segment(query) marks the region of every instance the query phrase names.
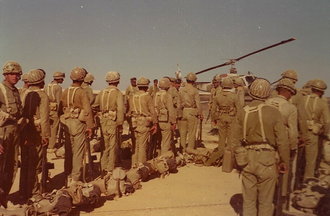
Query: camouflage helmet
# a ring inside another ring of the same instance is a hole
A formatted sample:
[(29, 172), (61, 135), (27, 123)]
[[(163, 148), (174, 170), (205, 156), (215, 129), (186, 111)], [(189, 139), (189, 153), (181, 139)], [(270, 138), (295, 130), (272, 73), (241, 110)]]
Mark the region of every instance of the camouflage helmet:
[(310, 80), (306, 82), (302, 88), (304, 89), (311, 88), (311, 86), (314, 80)]
[(45, 77), (45, 73), (42, 71), (38, 69), (33, 69), (28, 72), (28, 83), (31, 85), (38, 84), (44, 81)]
[(238, 77), (233, 77), (232, 80), (233, 78), (233, 83), (239, 86), (243, 86), (243, 82), (241, 78), (237, 76)]
[(170, 79), (170, 82), (175, 82), (176, 79), (173, 77), (168, 78)]
[(22, 69), (19, 63), (15, 61), (9, 61), (7, 62), (6, 62), (3, 68), (3, 75), (11, 73), (19, 73), (17, 74), (22, 75)]
[(120, 74), (118, 72), (114, 71), (109, 71), (106, 75), (106, 82), (110, 84), (112, 83), (116, 83), (120, 81)]
[(65, 77), (65, 73), (59, 71), (55, 71), (57, 72), (54, 72), (53, 77), (55, 79), (64, 79)]
[(324, 92), (327, 88), (327, 86), (323, 80), (319, 79), (315, 79), (315, 81), (314, 79), (311, 85), (311, 88), (316, 90)]
[(271, 89), (269, 81), (263, 78), (258, 78), (254, 80), (249, 87), (248, 92), (251, 97), (255, 99), (261, 100), (265, 100), (266, 99), (270, 96), (271, 92)]
[(226, 77), (222, 80), (221, 85), (224, 89), (225, 88), (230, 88), (228, 89), (233, 88), (233, 81), (230, 77)]
[(189, 81), (195, 82), (197, 79), (197, 77), (195, 73), (191, 72), (189, 72), (186, 77), (186, 80)]
[(28, 82), (28, 73), (24, 73), (26, 74), (23, 74), (21, 78), (23, 82)]
[(76, 68), (73, 68), (71, 72), (70, 77), (73, 81), (78, 81), (83, 82), (85, 77), (87, 73), (87, 72), (84, 68), (78, 67), (74, 67)]
[(287, 70), (280, 75), (284, 78), (287, 78), (293, 80), (294, 83), (298, 81), (298, 76), (296, 71), (291, 69)]
[(295, 95), (297, 91), (294, 85), (294, 84), (291, 79), (286, 78), (282, 78), (277, 84), (276, 86), (276, 90), (278, 88), (283, 88), (291, 92), (292, 95)]
[(140, 87), (148, 87), (150, 82), (150, 80), (145, 77), (141, 76), (143, 77), (140, 77), (137, 81), (137, 86)]
[(169, 88), (171, 85), (170, 80), (167, 78), (161, 78), (159, 82), (159, 87), (162, 88)]
[(221, 80), (221, 78), (219, 74), (218, 74), (214, 76), (212, 80), (212, 82), (220, 82)]
[(84, 82), (90, 83), (91, 81), (95, 80), (94, 76), (90, 73), (88, 73), (84, 79)]

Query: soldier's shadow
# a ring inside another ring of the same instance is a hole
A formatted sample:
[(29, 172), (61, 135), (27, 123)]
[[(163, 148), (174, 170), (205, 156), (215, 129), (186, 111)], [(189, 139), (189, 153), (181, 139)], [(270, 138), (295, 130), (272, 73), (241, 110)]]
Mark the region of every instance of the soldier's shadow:
[(243, 214), (243, 199), (242, 194), (236, 194), (232, 196), (230, 200), (230, 204), (231, 206), (235, 211), (238, 215), (242, 216)]

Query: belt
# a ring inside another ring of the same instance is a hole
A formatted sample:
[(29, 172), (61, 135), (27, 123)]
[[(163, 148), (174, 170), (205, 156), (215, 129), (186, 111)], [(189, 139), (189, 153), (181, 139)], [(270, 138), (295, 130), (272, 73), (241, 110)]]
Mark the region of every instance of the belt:
[(246, 145), (245, 148), (249, 150), (264, 151), (275, 151), (275, 149), (271, 146), (268, 144), (257, 144), (255, 145)]
[(185, 107), (182, 109), (194, 109), (196, 108), (189, 107)]

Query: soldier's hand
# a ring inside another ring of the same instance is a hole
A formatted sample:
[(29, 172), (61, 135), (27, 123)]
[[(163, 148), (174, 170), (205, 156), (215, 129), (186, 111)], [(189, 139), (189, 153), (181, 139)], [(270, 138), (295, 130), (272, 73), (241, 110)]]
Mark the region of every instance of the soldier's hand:
[(215, 120), (216, 121), (212, 121), (212, 125), (215, 126), (217, 125), (217, 121)]
[(48, 146), (49, 142), (49, 139), (47, 138), (42, 138), (42, 146), (45, 147), (43, 146)]
[(278, 169), (279, 173), (285, 174), (287, 171), (287, 166), (283, 164), (279, 163), (278, 165)]
[(1, 143), (0, 145), (0, 155), (4, 153), (4, 149)]
[(153, 126), (151, 127), (149, 131), (152, 131), (152, 135), (156, 133), (157, 131), (157, 124), (153, 124)]
[(92, 129), (91, 128), (87, 128), (85, 131), (85, 133), (86, 133), (88, 138), (91, 138), (92, 136)]
[(122, 133), (123, 131), (123, 126), (121, 125), (116, 126), (118, 127), (119, 131), (119, 133)]
[(203, 120), (204, 119), (203, 115), (201, 115), (199, 116), (200, 120)]
[(173, 132), (176, 128), (176, 124), (172, 124), (170, 127), (170, 128)]
[(298, 142), (298, 147), (302, 147), (306, 145), (306, 141), (305, 138), (299, 137)]

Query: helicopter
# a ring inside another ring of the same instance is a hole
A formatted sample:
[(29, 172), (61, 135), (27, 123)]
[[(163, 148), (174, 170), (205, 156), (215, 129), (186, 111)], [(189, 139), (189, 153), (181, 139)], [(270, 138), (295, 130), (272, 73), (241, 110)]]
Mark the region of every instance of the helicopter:
[[(230, 61), (225, 62), (225, 63), (208, 68), (195, 73), (197, 75), (218, 68), (225, 66), (231, 65), (230, 72), (226, 74), (219, 74), (216, 76), (220, 76), (221, 81), (223, 78), (228, 77), (232, 77), (230, 78), (238, 77), (242, 80), (243, 86), (246, 92), (248, 87), (257, 77), (254, 75), (249, 71), (245, 75), (241, 75), (237, 74), (237, 70), (234, 66), (236, 62), (240, 61), (242, 59), (252, 55), (266, 50), (277, 46), (285, 44), (292, 41), (297, 40), (294, 38), (289, 38), (291, 39), (284, 40), (280, 42), (266, 47), (250, 53), (235, 59), (227, 59)], [(213, 86), (212, 82), (195, 82), (195, 85), (199, 91), (210, 92), (213, 87)], [(177, 65), (178, 70), (175, 73), (177, 79), (183, 80), (181, 74), (178, 63)]]

